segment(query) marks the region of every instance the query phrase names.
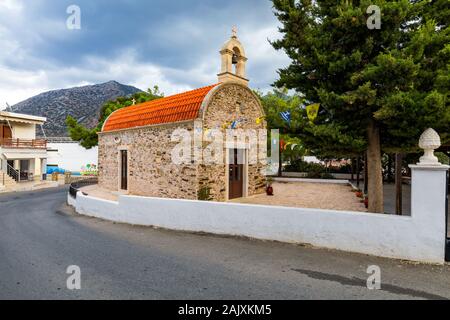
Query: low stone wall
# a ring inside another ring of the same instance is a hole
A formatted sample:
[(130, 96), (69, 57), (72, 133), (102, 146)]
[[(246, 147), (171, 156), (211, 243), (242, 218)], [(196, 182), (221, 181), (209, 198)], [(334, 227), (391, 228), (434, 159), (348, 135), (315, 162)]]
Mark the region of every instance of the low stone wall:
[(57, 182), (59, 186), (63, 185), (71, 183), (68, 181), (67, 180), (65, 175), (63, 174), (51, 175), (53, 174), (47, 174), (46, 177), (46, 181), (48, 181)]
[(77, 183), (77, 182), (89, 180), (98, 181), (98, 177), (94, 176), (70, 176), (70, 183)]

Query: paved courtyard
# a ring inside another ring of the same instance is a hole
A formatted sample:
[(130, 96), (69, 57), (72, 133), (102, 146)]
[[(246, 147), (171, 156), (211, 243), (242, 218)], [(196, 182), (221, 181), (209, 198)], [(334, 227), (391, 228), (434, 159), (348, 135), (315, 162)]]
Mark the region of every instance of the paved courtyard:
[(233, 202), (268, 205), (292, 207), (325, 209), (334, 210), (352, 211), (367, 212), (364, 204), (360, 202), (361, 199), (356, 197), (350, 185), (340, 184), (315, 183), (303, 182), (290, 182), (288, 183), (278, 182), (273, 183), (274, 192), (274, 196), (269, 196), (262, 194), (235, 200)]
[(106, 189), (102, 188), (98, 185), (91, 185), (80, 188), (80, 191), (89, 196), (106, 200), (113, 201), (118, 201), (119, 196), (119, 192), (113, 192)]

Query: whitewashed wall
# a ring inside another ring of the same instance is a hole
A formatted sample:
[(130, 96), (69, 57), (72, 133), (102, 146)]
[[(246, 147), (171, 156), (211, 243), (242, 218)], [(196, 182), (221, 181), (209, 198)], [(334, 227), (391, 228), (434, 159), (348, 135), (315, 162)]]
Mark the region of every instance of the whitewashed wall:
[(84, 148), (77, 143), (49, 143), (48, 146), (49, 151), (48, 154), (48, 159), (47, 161), (48, 165), (58, 165), (59, 168), (74, 172), (77, 172), (81, 171), (81, 167), (89, 164), (93, 164), (98, 165), (98, 148), (96, 147), (88, 150)]
[(445, 247), (445, 170), (426, 170), (422, 168), (413, 168), (413, 189), (412, 217), (406, 217), (378, 214), (309, 209), (208, 202), (128, 196), (120, 196), (118, 202), (97, 199), (78, 193), (77, 200), (69, 199), (78, 213), (108, 220), (136, 225), (153, 226), (176, 230), (242, 236), (259, 239), (308, 244), (316, 246), (387, 257), (433, 263), (444, 263)]

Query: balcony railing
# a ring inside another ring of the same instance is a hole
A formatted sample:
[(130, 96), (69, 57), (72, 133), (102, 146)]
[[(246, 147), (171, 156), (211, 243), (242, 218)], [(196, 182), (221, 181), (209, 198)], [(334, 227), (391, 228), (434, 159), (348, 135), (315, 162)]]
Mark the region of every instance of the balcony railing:
[(0, 146), (6, 148), (30, 149), (46, 149), (47, 147), (47, 140), (43, 139), (22, 139), (0, 138)]

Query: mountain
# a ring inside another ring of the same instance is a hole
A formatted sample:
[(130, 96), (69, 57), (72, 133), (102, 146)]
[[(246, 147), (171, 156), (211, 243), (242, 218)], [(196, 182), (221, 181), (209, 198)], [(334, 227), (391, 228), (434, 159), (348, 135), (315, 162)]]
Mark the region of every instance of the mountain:
[[(47, 117), (47, 121), (44, 127), (45, 132), (48, 137), (63, 137), (68, 136), (65, 121), (69, 114), (76, 119), (82, 124), (90, 128), (94, 128), (97, 124), (101, 107), (106, 102), (121, 96), (126, 96), (142, 91), (134, 87), (121, 84), (115, 81), (110, 81), (105, 83), (101, 84), (57, 90), (46, 92), (30, 98), (11, 107), (13, 112)], [(41, 130), (38, 130), (38, 135), (41, 135)]]

